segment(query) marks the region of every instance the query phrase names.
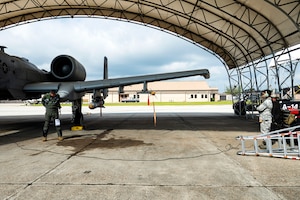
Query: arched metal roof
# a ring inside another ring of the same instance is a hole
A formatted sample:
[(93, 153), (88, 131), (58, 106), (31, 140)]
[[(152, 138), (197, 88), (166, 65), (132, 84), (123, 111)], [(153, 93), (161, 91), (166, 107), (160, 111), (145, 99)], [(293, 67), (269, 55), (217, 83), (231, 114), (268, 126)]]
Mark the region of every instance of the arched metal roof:
[(174, 33), (187, 39), (210, 50), (223, 59), (229, 69), (236, 68), (266, 56), (274, 54), (279, 51), (286, 48), (300, 43), (300, 4), (299, 0), (130, 0), (126, 1), (122, 0), (2, 0), (0, 4), (0, 30), (32, 21), (62, 17), (66, 17), (85, 16), (89, 17), (102, 16), (109, 18), (115, 18), (138, 22), (148, 25), (154, 26)]

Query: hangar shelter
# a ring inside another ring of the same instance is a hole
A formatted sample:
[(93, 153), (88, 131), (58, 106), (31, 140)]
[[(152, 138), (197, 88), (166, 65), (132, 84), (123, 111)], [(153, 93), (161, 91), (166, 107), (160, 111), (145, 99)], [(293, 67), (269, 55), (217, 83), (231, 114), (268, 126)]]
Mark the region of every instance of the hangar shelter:
[[(300, 0), (261, 0), (257, 1), (249, 0), (151, 0), (147, 1), (141, 0), (132, 0), (128, 1), (122, 0), (3, 0), (0, 4), (0, 31), (18, 25), (48, 19), (53, 19), (65, 17), (75, 18), (80, 17), (99, 18), (119, 20), (135, 23), (158, 29), (178, 36), (214, 54), (224, 65), (227, 71), (231, 89), (238, 87), (240, 91), (240, 98), (255, 91), (270, 89), (282, 95), (285, 88), (294, 88), (298, 83), (293, 83), (299, 61), (299, 55), (295, 57), (295, 52), (300, 50)], [(294, 90), (292, 90), (291, 99), (294, 95)]]

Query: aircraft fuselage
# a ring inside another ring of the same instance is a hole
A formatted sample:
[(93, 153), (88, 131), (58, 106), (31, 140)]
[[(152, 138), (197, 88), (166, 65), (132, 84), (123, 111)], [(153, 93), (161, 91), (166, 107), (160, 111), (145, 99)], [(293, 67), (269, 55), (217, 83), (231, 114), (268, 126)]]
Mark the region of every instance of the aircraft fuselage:
[(50, 81), (49, 76), (50, 76), (49, 72), (44, 71), (37, 68), (34, 64), (30, 63), (27, 59), (15, 56), (11, 56), (7, 54), (2, 50), (0, 53), (0, 99), (4, 100), (5, 99), (18, 99), (39, 98), (41, 94), (30, 93), (32, 94), (24, 93), (23, 88), (25, 84), (37, 82)]

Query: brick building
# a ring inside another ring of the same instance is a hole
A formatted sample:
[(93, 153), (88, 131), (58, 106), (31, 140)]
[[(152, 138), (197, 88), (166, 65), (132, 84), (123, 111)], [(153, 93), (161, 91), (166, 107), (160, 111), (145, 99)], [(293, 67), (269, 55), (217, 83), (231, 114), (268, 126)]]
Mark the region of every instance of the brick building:
[[(147, 84), (148, 90), (155, 92), (155, 101), (158, 102), (203, 102), (216, 101), (220, 100), (220, 96), (218, 94), (218, 88), (210, 88), (206, 81), (159, 81), (157, 82), (152, 82)], [(123, 92), (119, 93), (119, 88), (109, 88), (108, 96), (105, 100), (106, 103), (129, 102), (135, 101), (142, 102), (147, 102), (149, 94), (145, 93), (141, 93), (143, 88), (143, 84), (134, 84), (136, 85), (124, 86)], [(88, 94), (84, 97), (84, 101), (91, 101), (92, 94)]]

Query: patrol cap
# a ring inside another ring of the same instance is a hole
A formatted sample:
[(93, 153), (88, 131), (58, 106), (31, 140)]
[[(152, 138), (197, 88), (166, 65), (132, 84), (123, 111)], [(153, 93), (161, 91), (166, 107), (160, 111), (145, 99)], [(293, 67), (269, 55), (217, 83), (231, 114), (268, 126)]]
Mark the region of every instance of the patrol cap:
[(271, 96), (272, 91), (270, 90), (265, 90), (262, 92), (266, 94), (267, 92), (268, 96)]

